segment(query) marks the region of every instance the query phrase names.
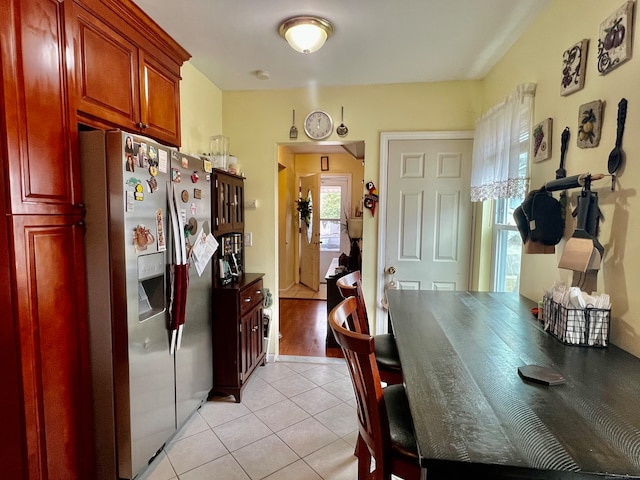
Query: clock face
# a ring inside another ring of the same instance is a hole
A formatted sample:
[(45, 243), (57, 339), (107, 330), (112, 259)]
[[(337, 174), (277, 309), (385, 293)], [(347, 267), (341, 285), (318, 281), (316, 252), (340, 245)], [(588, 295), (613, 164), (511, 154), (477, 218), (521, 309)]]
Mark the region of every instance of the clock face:
[(326, 112), (320, 111), (313, 111), (305, 118), (304, 127), (305, 133), (311, 138), (317, 140), (325, 139), (330, 136), (333, 130), (333, 122), (330, 116)]

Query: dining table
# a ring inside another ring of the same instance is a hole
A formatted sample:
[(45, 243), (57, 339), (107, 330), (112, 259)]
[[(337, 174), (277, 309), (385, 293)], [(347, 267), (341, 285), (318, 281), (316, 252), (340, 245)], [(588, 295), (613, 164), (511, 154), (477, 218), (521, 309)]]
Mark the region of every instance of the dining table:
[[(565, 345), (543, 329), (543, 325), (531, 312), (537, 303), (515, 293), (397, 289), (387, 291), (389, 318), (401, 361), (404, 382), (417, 443), (419, 461), (427, 478), (587, 479), (640, 478), (640, 359), (611, 344), (602, 348)], [(543, 378), (533, 378), (519, 373), (520, 366), (541, 370)]]

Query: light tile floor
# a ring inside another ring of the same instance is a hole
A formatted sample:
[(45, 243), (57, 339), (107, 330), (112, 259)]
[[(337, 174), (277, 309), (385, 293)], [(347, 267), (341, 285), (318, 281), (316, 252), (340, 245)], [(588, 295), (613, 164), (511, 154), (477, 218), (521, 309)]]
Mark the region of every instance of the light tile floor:
[(353, 454), (357, 433), (357, 421), (353, 390), (347, 369), (342, 359), (322, 359), (325, 363), (311, 363), (304, 357), (288, 357), (293, 361), (270, 363), (257, 369), (243, 392), (241, 403), (235, 403), (233, 397), (218, 397), (204, 404), (153, 461), (139, 480), (355, 480), (357, 476), (357, 461)]

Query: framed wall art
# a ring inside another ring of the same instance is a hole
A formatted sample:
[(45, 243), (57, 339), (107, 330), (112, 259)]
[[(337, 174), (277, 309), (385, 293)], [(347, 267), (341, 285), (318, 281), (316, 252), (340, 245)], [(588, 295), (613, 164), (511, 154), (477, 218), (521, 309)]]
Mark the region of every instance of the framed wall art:
[(633, 17), (634, 1), (628, 1), (620, 7), (611, 15), (601, 23), (599, 32), (598, 45), (598, 54), (597, 67), (600, 74), (604, 75), (631, 58), (633, 37), (632, 33), (633, 25)]
[(563, 53), (561, 87), (560, 95), (565, 96), (575, 92), (583, 88), (585, 81), (585, 73), (589, 39), (583, 39), (572, 46)]
[(579, 107), (577, 145), (580, 148), (589, 148), (598, 147), (600, 140), (601, 134), (603, 102), (600, 100), (595, 100)]
[(321, 156), (321, 171), (329, 171), (329, 157), (327, 156)]
[(534, 126), (532, 134), (533, 142), (533, 162), (540, 162), (549, 159), (551, 155), (552, 124), (553, 122), (551, 118), (548, 118)]

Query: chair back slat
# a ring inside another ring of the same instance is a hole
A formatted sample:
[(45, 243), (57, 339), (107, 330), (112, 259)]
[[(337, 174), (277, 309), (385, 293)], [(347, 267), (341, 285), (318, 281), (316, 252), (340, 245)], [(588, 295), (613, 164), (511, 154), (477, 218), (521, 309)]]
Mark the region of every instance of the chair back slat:
[(389, 425), (379, 373), (374, 352), (374, 341), (370, 335), (356, 331), (352, 326), (360, 324), (358, 307), (356, 298), (352, 296), (345, 299), (332, 310), (329, 315), (329, 322), (337, 342), (342, 348), (355, 392), (358, 411), (359, 432), (377, 463), (384, 462), (390, 451), (390, 442)]
[(358, 317), (360, 321), (358, 332), (370, 334), (368, 318), (364, 296), (362, 292), (361, 277), (360, 271), (353, 271), (339, 278), (335, 283), (344, 299), (352, 296), (356, 298), (358, 303)]

